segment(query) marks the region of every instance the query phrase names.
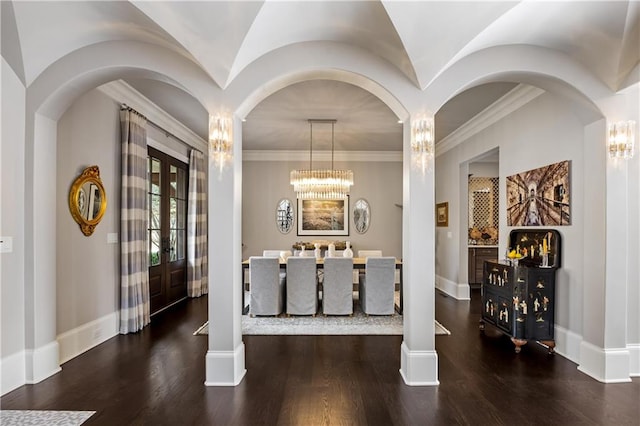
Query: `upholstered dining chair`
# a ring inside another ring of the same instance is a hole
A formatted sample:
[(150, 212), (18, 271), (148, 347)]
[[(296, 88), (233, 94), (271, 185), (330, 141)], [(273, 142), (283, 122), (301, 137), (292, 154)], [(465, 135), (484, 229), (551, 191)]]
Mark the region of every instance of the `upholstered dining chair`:
[(353, 267), (353, 258), (325, 258), (324, 263), (324, 278), (322, 296), (322, 311), (324, 315), (353, 315), (352, 275)]
[(249, 260), (250, 284), (250, 292), (251, 296), (250, 305), (250, 316), (260, 315), (269, 316), (271, 315), (276, 316), (283, 313), (286, 282), (286, 276), (280, 273), (279, 259), (274, 257), (263, 257), (251, 256)]
[(395, 263), (396, 259), (393, 257), (368, 257), (365, 266), (365, 274), (360, 276), (359, 291), (359, 299), (363, 312), (368, 315), (390, 315), (394, 314), (395, 303), (394, 299), (395, 281)]
[(286, 270), (287, 276), (286, 299), (286, 311), (287, 315), (316, 315), (318, 308), (318, 280), (316, 272), (316, 259), (313, 257), (288, 257)]

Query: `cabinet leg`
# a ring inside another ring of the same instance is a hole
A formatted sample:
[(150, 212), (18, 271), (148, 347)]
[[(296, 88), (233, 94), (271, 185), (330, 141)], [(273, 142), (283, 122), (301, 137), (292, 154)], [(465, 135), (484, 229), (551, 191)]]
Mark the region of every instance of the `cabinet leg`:
[(485, 329), (485, 323), (482, 319), (480, 320), (479, 321), (479, 329), (480, 331), (484, 331)]
[(511, 341), (514, 343), (515, 347), (515, 353), (520, 353), (521, 349), (521, 347), (527, 343), (527, 340), (521, 339), (511, 338)]
[(554, 340), (546, 340), (542, 341), (539, 341), (548, 348), (548, 353), (550, 354), (554, 354), (555, 352), (555, 347), (556, 345)]

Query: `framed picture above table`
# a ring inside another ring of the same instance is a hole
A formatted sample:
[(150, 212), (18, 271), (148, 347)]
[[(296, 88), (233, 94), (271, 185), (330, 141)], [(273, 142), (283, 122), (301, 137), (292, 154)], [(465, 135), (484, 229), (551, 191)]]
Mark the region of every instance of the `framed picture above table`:
[(298, 199), (298, 207), (297, 234), (301, 236), (305, 235), (322, 236), (349, 236), (349, 198), (345, 199), (320, 200)]

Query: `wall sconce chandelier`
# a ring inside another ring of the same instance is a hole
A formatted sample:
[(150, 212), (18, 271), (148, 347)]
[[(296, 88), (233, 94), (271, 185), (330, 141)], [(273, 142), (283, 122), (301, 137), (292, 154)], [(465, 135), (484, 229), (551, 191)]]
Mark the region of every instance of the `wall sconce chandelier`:
[(634, 153), (635, 128), (636, 124), (635, 121), (623, 121), (609, 124), (608, 139), (608, 149), (610, 158), (618, 158), (629, 159), (633, 157)]
[(230, 118), (221, 116), (219, 115), (215, 116), (209, 115), (209, 155), (215, 166), (221, 171), (223, 170), (226, 164), (230, 163), (233, 157), (232, 121)]
[[(334, 170), (334, 131), (337, 120), (333, 119), (309, 119), (310, 131), (310, 160), (309, 169), (305, 170), (292, 170), (290, 174), (290, 182), (293, 186), (298, 199), (346, 199), (349, 193), (350, 188), (353, 184), (353, 172), (350, 170)], [(332, 134), (331, 169), (313, 169), (312, 159), (313, 159), (313, 123), (330, 123)]]
[(427, 117), (423, 118), (419, 118), (412, 122), (412, 139), (411, 143), (412, 153), (411, 152), (413, 162), (415, 167), (420, 170), (423, 176), (432, 170), (435, 152), (434, 147), (434, 121), (432, 117)]

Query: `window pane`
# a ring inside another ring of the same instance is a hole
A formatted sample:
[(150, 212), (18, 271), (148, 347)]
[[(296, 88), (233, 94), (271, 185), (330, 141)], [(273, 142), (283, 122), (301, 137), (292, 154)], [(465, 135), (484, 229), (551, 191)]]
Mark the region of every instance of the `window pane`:
[(150, 249), (149, 251), (150, 255), (149, 262), (150, 266), (155, 266), (160, 264), (161, 251), (161, 247), (160, 245), (161, 241), (160, 236), (160, 230), (151, 230), (149, 239), (150, 243)]
[(178, 215), (177, 210), (177, 201), (175, 198), (171, 198), (170, 201), (170, 228), (174, 230), (177, 226), (177, 219)]

